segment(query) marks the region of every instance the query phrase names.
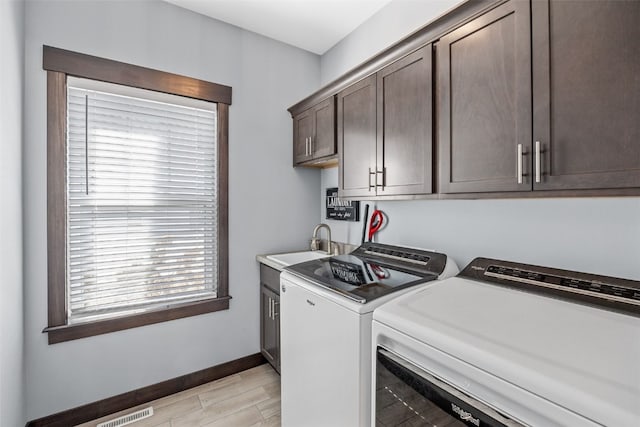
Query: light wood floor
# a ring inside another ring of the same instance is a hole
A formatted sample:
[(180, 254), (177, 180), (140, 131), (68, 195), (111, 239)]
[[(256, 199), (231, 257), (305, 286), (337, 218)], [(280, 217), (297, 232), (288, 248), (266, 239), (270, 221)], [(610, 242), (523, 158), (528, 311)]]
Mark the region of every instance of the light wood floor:
[(224, 426), (245, 427), (265, 427), (280, 426), (280, 377), (268, 363), (246, 371), (142, 405), (83, 424), (80, 427), (94, 427), (100, 423), (152, 405), (155, 415), (128, 425), (132, 427), (188, 427), (195, 426), (218, 427)]

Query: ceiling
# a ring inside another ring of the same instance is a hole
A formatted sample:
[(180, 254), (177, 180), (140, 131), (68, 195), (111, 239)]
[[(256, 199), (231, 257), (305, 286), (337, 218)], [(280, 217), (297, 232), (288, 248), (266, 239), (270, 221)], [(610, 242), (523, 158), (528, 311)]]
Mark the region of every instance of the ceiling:
[(289, 44), (320, 55), (324, 53), (392, 0), (164, 0), (170, 3)]

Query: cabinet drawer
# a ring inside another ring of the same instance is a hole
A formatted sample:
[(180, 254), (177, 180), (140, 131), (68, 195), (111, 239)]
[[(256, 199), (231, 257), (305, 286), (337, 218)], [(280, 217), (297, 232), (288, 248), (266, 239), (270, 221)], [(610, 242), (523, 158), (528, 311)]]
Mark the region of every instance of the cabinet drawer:
[(260, 263), (260, 280), (262, 284), (263, 284), (279, 295), (280, 271)]

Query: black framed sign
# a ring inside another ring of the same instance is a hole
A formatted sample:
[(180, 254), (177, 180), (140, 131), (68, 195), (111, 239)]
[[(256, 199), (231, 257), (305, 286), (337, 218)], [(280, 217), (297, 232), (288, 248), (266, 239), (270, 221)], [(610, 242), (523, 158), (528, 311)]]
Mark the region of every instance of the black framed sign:
[(326, 188), (326, 219), (348, 221), (359, 221), (360, 201), (355, 201), (343, 200), (338, 197), (338, 187), (334, 188)]

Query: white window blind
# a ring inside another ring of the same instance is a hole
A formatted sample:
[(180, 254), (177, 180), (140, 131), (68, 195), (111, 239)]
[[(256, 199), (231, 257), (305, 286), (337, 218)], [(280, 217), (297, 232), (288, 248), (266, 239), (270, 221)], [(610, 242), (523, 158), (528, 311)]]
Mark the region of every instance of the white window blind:
[(127, 87), (69, 78), (67, 100), (67, 304), (70, 323), (134, 313), (182, 302), (216, 297), (217, 267), (217, 185), (216, 104)]

